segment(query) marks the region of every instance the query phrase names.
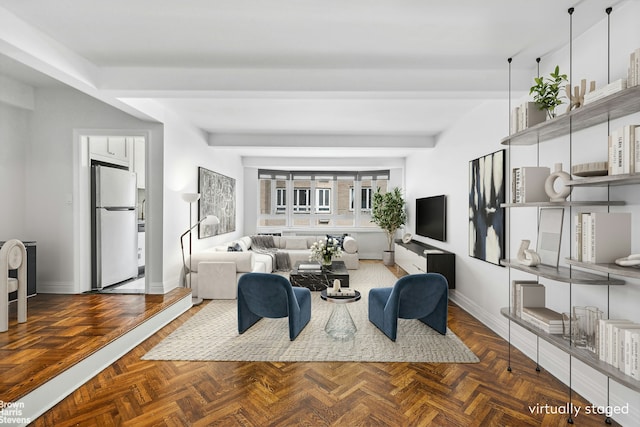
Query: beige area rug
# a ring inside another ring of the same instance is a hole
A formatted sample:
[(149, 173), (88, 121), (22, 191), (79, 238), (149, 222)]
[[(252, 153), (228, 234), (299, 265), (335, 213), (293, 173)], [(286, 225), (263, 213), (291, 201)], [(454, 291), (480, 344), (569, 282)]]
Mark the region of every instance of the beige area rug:
[(358, 329), (353, 340), (342, 341), (331, 339), (323, 329), (335, 304), (321, 300), (319, 292), (312, 292), (312, 314), (310, 322), (294, 341), (289, 340), (287, 319), (262, 319), (242, 335), (237, 332), (237, 300), (211, 300), (193, 317), (144, 356), (145, 360), (241, 361), (328, 361), (478, 363), (478, 358), (450, 331), (444, 336), (417, 320), (400, 319), (397, 342), (392, 342), (368, 320), (368, 291), (373, 287), (392, 286), (397, 279), (382, 264), (362, 264), (361, 269), (350, 271), (350, 286), (361, 292), (362, 300), (346, 305)]

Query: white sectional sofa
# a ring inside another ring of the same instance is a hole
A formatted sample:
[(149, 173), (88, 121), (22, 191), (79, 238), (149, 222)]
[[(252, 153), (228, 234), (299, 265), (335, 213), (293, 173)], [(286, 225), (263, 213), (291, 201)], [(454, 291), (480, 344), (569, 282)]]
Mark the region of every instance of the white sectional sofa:
[[(273, 236), (273, 248), (265, 249), (255, 246), (250, 236), (245, 236), (237, 240), (231, 241), (194, 254), (186, 260), (186, 266), (191, 265), (191, 272), (186, 272), (190, 278), (193, 295), (205, 299), (235, 299), (237, 295), (237, 280), (244, 274), (248, 272), (259, 272), (272, 273), (279, 268), (275, 260), (275, 252), (288, 255), (288, 266), (292, 269), (297, 261), (308, 261), (311, 253), (310, 248), (313, 243), (325, 239), (326, 235), (316, 236)], [(343, 261), (348, 269), (359, 269), (359, 259), (357, 242), (353, 237), (347, 236), (344, 239), (342, 255), (338, 260)]]

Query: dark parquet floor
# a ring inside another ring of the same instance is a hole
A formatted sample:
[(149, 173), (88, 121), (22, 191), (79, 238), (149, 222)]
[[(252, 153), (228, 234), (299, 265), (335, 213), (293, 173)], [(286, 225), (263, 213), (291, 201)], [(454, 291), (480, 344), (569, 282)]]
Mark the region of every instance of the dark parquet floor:
[[(104, 370), (35, 421), (32, 426), (353, 426), (563, 426), (568, 424), (566, 415), (531, 413), (530, 406), (547, 405), (551, 408), (566, 407), (569, 396), (567, 387), (545, 371), (537, 372), (533, 362), (514, 348), (511, 352), (512, 372), (508, 372), (508, 343), (454, 304), (450, 303), (449, 326), (481, 360), (476, 364), (385, 363), (289, 363), (146, 361), (140, 359), (144, 354), (201, 309), (202, 306), (193, 308)], [(573, 420), (577, 426), (604, 426), (604, 420), (601, 416), (581, 414)], [(573, 405), (583, 408), (590, 404), (573, 393)]]

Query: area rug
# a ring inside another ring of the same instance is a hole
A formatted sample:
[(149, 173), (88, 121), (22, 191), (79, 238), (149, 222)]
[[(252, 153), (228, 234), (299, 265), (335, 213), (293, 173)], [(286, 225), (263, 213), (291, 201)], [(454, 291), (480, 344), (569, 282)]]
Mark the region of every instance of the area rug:
[(384, 265), (361, 263), (361, 269), (350, 271), (350, 286), (361, 292), (362, 300), (346, 305), (358, 329), (353, 340), (332, 340), (323, 329), (335, 304), (321, 300), (319, 292), (312, 292), (312, 314), (310, 322), (294, 341), (289, 340), (288, 319), (262, 319), (243, 334), (237, 334), (237, 300), (211, 300), (194, 316), (145, 355), (143, 359), (150, 360), (231, 361), (297, 361), (418, 362), (449, 363), (478, 363), (478, 359), (450, 329), (444, 336), (417, 320), (399, 319), (397, 342), (390, 340), (368, 320), (368, 291), (373, 287), (392, 286), (397, 279)]

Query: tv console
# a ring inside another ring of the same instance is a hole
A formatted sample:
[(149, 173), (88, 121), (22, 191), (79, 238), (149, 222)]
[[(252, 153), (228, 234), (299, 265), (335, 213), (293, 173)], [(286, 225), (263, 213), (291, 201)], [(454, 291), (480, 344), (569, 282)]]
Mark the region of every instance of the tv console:
[(455, 254), (424, 243), (413, 240), (406, 244), (400, 240), (395, 240), (395, 263), (409, 274), (420, 274), (430, 272), (440, 273), (447, 279), (448, 283), (449, 289), (455, 289)]

